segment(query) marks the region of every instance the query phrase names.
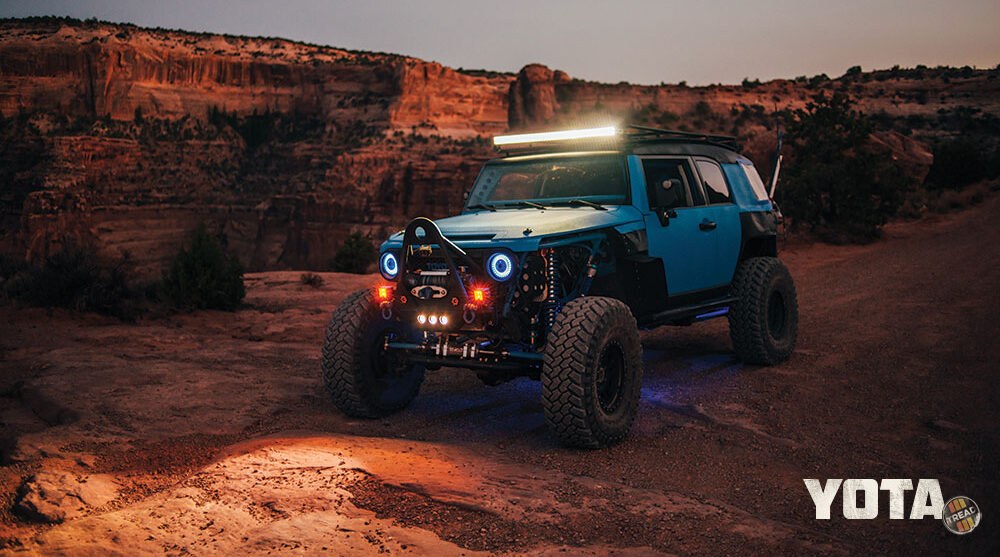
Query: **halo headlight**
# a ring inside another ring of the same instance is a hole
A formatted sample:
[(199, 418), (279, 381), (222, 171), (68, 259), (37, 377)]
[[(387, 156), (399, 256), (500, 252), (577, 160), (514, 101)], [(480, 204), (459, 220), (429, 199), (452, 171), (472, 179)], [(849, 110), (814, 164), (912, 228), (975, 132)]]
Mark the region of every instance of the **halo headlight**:
[(514, 270), (514, 266), (512, 257), (506, 253), (502, 252), (498, 252), (491, 255), (487, 261), (487, 271), (491, 278), (499, 282), (507, 281), (513, 274)]
[(384, 252), (380, 258), (379, 265), (379, 269), (384, 278), (388, 280), (393, 280), (397, 276), (399, 269), (398, 261), (394, 253), (390, 252)]

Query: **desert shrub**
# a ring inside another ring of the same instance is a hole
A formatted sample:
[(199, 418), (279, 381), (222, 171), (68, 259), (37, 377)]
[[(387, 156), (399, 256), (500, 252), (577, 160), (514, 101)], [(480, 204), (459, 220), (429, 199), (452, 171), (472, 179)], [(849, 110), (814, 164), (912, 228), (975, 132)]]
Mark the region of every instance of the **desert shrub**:
[(312, 287), (317, 288), (323, 285), (323, 278), (319, 275), (309, 272), (307, 272), (300, 275), (300, 282), (304, 285)]
[(353, 232), (343, 243), (336, 254), (332, 262), (333, 271), (360, 274), (365, 274), (376, 258), (377, 250), (370, 240), (364, 237), (358, 232)]
[(960, 189), (990, 177), (992, 160), (989, 153), (985, 152), (982, 142), (966, 137), (960, 137), (952, 140), (942, 142), (935, 146), (933, 162), (925, 181), (929, 189), (941, 190), (946, 189)]
[(961, 190), (944, 190), (937, 192), (937, 196), (928, 203), (929, 210), (939, 213), (945, 213), (951, 211), (964, 209), (971, 206), (981, 204), (992, 189), (993, 184), (987, 182), (983, 182)]
[(60, 307), (83, 312), (94, 312), (117, 317), (124, 320), (134, 320), (140, 313), (143, 294), (129, 285), (129, 257), (111, 258), (101, 256), (91, 248), (68, 243), (60, 249), (35, 265), (6, 258), (2, 266), (0, 284), (5, 298), (19, 300), (41, 307)]
[(872, 144), (868, 138), (875, 127), (870, 119), (854, 110), (851, 100), (838, 92), (830, 96), (820, 93), (805, 108), (794, 111), (786, 133), (794, 152), (782, 182), (786, 186), (780, 197), (782, 208), (795, 227), (805, 226), (829, 242), (866, 242), (878, 237), (881, 227), (900, 207), (906, 190), (906, 179), (888, 151)]
[(181, 248), (164, 274), (162, 284), (162, 294), (164, 299), (176, 307), (187, 309), (216, 309), (232, 311), (238, 308), (245, 295), (245, 286), (243, 280), (243, 267), (236, 257), (227, 254), (217, 239), (209, 233), (205, 225), (201, 224), (193, 233), (188, 243)]

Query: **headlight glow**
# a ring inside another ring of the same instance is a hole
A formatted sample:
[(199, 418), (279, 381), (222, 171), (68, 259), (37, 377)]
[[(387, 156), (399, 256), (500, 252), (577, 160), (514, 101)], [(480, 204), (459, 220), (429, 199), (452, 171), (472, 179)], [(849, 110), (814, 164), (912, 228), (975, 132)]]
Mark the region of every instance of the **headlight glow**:
[(399, 271), (397, 257), (391, 252), (384, 252), (380, 258), (379, 269), (384, 278), (388, 280), (394, 280)]
[(491, 278), (499, 282), (507, 281), (512, 276), (514, 269), (512, 258), (507, 254), (502, 252), (498, 252), (491, 255), (487, 262), (487, 270)]

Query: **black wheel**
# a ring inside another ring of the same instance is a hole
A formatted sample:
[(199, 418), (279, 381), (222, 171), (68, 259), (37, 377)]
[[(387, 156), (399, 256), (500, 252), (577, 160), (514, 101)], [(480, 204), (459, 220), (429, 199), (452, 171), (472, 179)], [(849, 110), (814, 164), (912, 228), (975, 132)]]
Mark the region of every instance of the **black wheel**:
[(640, 394), (642, 370), (641, 356), (642, 350), (636, 322), (627, 306), (615, 299), (602, 297), (583, 297), (569, 302), (561, 310), (549, 335), (544, 353), (541, 376), (544, 410), (547, 423), (560, 440), (568, 445), (587, 448), (598, 448), (619, 442), (625, 438), (636, 416)]
[(366, 289), (355, 292), (348, 296), (334, 312), (326, 332), (322, 355), (322, 364), (325, 386), (336, 406), (349, 416), (373, 418), (389, 415), (406, 407), (418, 393), (424, 377), (424, 367), (397, 362), (384, 348), (387, 339), (404, 338), (408, 332), (398, 321), (384, 319), (371, 291)]
[(796, 291), (791, 275), (783, 263), (776, 257), (754, 257), (741, 262), (735, 273), (731, 294), (738, 299), (729, 310), (730, 334), (736, 354), (745, 362), (762, 365), (772, 365), (787, 360), (794, 349), (797, 337), (798, 311)]

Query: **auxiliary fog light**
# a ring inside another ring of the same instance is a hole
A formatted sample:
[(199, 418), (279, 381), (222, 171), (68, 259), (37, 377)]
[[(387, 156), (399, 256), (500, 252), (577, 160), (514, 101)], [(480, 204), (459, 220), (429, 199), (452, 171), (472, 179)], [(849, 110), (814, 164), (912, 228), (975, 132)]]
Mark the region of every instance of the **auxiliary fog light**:
[(441, 317), (440, 315), (439, 321), (442, 326), (446, 326), (448, 324), (449, 320), (447, 316), (446, 315), (442, 315)]
[(423, 314), (419, 314), (417, 317), (417, 322), (422, 325), (422, 324), (426, 323), (427, 319), (427, 317)]
[(438, 320), (437, 316), (433, 315), (431, 315), (426, 319), (428, 319), (428, 323), (431, 325), (436, 325)]

